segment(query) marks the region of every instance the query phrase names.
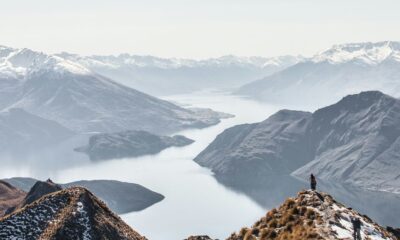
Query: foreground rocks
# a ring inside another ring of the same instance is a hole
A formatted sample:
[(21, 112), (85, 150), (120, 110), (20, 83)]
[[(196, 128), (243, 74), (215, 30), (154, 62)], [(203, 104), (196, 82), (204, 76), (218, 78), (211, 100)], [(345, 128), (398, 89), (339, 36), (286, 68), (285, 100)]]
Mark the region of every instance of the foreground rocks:
[(146, 239), (126, 224), (116, 215), (101, 201), (86, 189), (79, 187), (74, 187), (49, 194), (15, 212), (0, 219), (0, 239), (41, 239), (45, 240), (56, 239), (111, 239), (142, 240)]
[(260, 240), (275, 239), (279, 240), (318, 239), (324, 240), (335, 239), (353, 239), (353, 229), (351, 219), (358, 218), (362, 221), (361, 234), (362, 239), (396, 240), (397, 238), (393, 234), (377, 224), (368, 217), (357, 212), (339, 203), (329, 195), (325, 193), (313, 191), (301, 191), (296, 198), (288, 198), (279, 208), (271, 210), (251, 227), (241, 229), (240, 231), (231, 235), (227, 240), (238, 240), (249, 239)]

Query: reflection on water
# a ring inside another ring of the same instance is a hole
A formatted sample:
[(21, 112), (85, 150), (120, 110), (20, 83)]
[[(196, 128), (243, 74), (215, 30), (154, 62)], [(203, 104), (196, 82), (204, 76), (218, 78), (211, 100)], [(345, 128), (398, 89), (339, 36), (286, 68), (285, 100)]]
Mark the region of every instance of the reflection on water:
[[(265, 105), (236, 97), (213, 92), (204, 92), (196, 94), (172, 96), (166, 99), (196, 107), (207, 107), (220, 111), (235, 114), (235, 118), (223, 120), (221, 124), (200, 130), (187, 130), (180, 133), (196, 141), (194, 144), (180, 148), (169, 148), (156, 155), (148, 156), (132, 159), (124, 159), (107, 161), (99, 163), (90, 163), (85, 155), (72, 152), (70, 148), (83, 145), (85, 136), (81, 137), (65, 146), (61, 146), (57, 151), (30, 158), (21, 160), (25, 164), (15, 164), (11, 160), (0, 169), (0, 177), (26, 176), (42, 179), (50, 177), (57, 182), (69, 182), (84, 179), (111, 179), (138, 183), (164, 195), (165, 200), (141, 212), (122, 215), (123, 219), (135, 229), (150, 239), (181, 239), (193, 234), (208, 234), (213, 237), (223, 239), (242, 227), (251, 225), (257, 220), (264, 215), (267, 209), (277, 206), (288, 196), (293, 196), (301, 189), (307, 187), (306, 184), (290, 177), (278, 178), (259, 184), (237, 183), (224, 179), (216, 180), (208, 170), (200, 167), (192, 159), (210, 143), (225, 129), (237, 124), (256, 122), (263, 120), (280, 108), (275, 106)], [(337, 187), (323, 187), (337, 199), (386, 224), (386, 221), (393, 221), (393, 225), (400, 225), (395, 213), (399, 213), (399, 199), (388, 194), (383, 197), (379, 194), (357, 192)], [(397, 207), (392, 206), (397, 203)]]

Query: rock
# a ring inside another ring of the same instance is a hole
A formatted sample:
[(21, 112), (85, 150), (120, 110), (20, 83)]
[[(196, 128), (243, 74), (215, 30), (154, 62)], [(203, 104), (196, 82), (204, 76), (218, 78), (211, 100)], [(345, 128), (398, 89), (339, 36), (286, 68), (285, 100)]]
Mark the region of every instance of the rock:
[(310, 190), (301, 192), (294, 198), (288, 198), (279, 208), (271, 210), (251, 227), (242, 229), (238, 232), (231, 235), (227, 240), (233, 240), (252, 239), (256, 240), (267, 239), (285, 239), (289, 240), (308, 239), (353, 239), (353, 234), (352, 219), (359, 218), (362, 224), (361, 231), (362, 239), (377, 239), (396, 240), (396, 237), (390, 232), (367, 217), (355, 211), (350, 209), (338, 202), (331, 196), (325, 193)]
[(198, 236), (191, 236), (184, 240), (214, 240), (209, 237), (210, 236), (205, 235), (202, 235)]

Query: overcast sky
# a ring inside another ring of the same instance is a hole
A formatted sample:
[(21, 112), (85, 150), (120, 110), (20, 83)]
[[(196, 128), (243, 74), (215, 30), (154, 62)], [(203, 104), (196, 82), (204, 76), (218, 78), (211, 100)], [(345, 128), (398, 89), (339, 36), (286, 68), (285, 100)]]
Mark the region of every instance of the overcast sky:
[(291, 54), (311, 55), (336, 43), (368, 41), (400, 40), (400, 0), (242, 0), (70, 0), (2, 0), (0, 6), (0, 44), (15, 47), (26, 47), (51, 53), (65, 51), (83, 54), (116, 54), (124, 52), (169, 57), (205, 58), (231, 54), (245, 56), (253, 55), (268, 56)]

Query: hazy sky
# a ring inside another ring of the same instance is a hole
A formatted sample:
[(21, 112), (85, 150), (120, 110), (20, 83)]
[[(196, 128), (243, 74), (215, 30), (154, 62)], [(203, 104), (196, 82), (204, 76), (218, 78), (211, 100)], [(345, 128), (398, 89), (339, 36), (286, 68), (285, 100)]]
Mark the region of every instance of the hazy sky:
[(70, 0), (0, 0), (0, 45), (19, 47), (26, 47), (51, 53), (65, 51), (83, 54), (116, 54), (124, 52), (171, 57), (183, 57), (200, 58), (213, 57), (227, 54), (271, 56), (289, 54), (300, 54), (311, 55), (336, 43), (367, 41), (400, 40), (400, 0), (242, 0)]

